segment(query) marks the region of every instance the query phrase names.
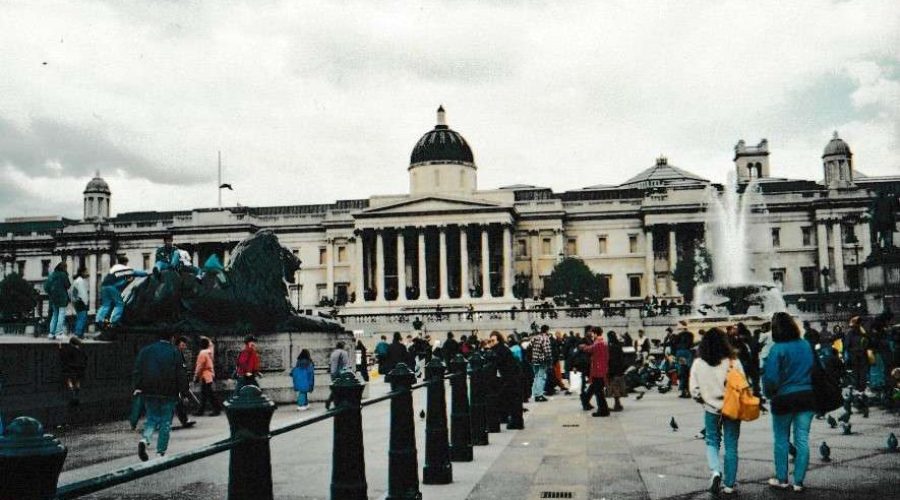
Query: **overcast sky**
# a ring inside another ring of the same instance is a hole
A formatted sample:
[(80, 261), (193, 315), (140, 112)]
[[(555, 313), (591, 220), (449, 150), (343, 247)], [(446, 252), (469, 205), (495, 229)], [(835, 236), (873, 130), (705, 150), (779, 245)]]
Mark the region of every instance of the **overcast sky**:
[(236, 189), (224, 195), (225, 204), (261, 205), (327, 203), (337, 200), (407, 192), (409, 155), (416, 140), (434, 125), (436, 107), (443, 102), (450, 126), (464, 135), (473, 148), (482, 190), (517, 183), (551, 186), (556, 191), (623, 182), (665, 154), (673, 164), (720, 183), (732, 168), (733, 146), (741, 137), (751, 144), (768, 137), (773, 176), (821, 179), (821, 151), (836, 128), (853, 149), (855, 168), (869, 175), (900, 175), (900, 8), (897, 1), (590, 2), (295, 2), (6, 2), (0, 2), (0, 217), (31, 215), (81, 216), (81, 191), (97, 169), (113, 189), (113, 212), (181, 209), (216, 205), (216, 150), (222, 150), (225, 177)]

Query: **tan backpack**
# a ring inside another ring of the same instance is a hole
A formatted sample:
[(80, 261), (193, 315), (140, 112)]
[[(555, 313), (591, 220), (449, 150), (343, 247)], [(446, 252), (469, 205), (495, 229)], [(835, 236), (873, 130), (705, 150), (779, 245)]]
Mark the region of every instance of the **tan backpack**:
[(732, 420), (749, 421), (756, 420), (760, 414), (760, 399), (753, 394), (745, 376), (739, 371), (734, 366), (733, 360), (729, 360), (729, 369), (726, 376), (724, 395), (724, 399), (721, 413), (724, 417)]

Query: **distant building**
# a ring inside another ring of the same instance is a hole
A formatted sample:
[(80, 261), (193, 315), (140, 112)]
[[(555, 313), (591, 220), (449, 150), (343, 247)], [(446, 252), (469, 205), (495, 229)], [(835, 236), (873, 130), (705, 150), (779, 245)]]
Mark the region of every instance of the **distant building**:
[[(694, 256), (694, 249), (704, 241), (704, 213), (708, 190), (722, 188), (661, 158), (627, 181), (617, 186), (598, 185), (557, 193), (548, 188), (524, 185), (478, 190), (476, 157), (466, 139), (447, 125), (444, 109), (439, 107), (436, 126), (421, 137), (410, 154), (408, 194), (380, 195), (328, 204), (132, 212), (112, 215), (110, 186), (98, 175), (85, 188), (83, 220), (57, 218), (16, 218), (0, 223), (0, 258), (3, 275), (16, 271), (37, 285), (61, 257), (69, 262), (70, 272), (84, 265), (94, 278), (92, 310), (96, 308), (97, 285), (117, 254), (127, 254), (133, 267), (149, 269), (164, 234), (172, 233), (178, 246), (189, 251), (200, 265), (213, 253), (227, 261), (235, 243), (262, 227), (274, 228), (282, 242), (304, 261), (295, 286), (290, 287), (291, 301), (303, 309), (334, 302), (358, 313), (433, 306), (514, 304), (513, 287), (519, 281), (529, 297), (540, 296), (544, 279), (563, 256), (581, 257), (601, 277), (606, 296), (613, 300), (679, 297), (672, 273), (680, 261)], [(787, 295), (856, 290), (862, 286), (859, 263), (872, 251), (867, 208), (878, 190), (900, 193), (900, 177), (867, 177), (855, 170), (849, 145), (835, 134), (822, 155), (824, 181), (772, 178), (767, 140), (748, 147), (742, 139), (735, 147), (734, 169), (741, 187), (754, 180), (760, 185), (767, 209), (754, 233), (763, 244), (754, 253), (754, 273), (759, 280), (779, 283)]]

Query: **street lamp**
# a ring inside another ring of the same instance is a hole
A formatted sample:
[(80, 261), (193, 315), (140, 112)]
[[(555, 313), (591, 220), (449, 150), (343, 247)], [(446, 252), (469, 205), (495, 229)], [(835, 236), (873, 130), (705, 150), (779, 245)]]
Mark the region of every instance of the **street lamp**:
[(824, 279), (824, 283), (825, 293), (827, 296), (829, 292), (829, 281), (830, 271), (827, 267), (823, 267), (821, 271), (821, 275), (822, 275)]

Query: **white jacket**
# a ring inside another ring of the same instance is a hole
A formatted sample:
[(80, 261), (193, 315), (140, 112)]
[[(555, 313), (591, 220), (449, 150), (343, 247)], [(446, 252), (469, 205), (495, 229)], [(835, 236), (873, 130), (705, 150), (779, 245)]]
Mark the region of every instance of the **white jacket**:
[(70, 290), (70, 299), (74, 302), (79, 300), (85, 304), (89, 303), (88, 281), (80, 276), (74, 280)]
[(719, 414), (723, 405), (724, 392), (727, 373), (731, 363), (741, 374), (745, 373), (739, 359), (724, 359), (716, 366), (711, 366), (699, 356), (694, 361), (691, 367), (689, 380), (691, 395), (695, 398), (702, 397), (704, 404), (704, 409), (712, 413)]

